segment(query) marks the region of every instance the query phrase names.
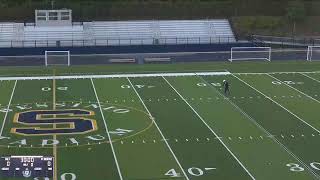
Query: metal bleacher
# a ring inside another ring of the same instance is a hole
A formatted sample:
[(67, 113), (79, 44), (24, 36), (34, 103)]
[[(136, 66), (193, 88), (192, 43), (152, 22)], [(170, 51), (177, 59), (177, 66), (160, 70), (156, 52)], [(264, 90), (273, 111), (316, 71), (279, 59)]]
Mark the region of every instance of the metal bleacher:
[(57, 41), (59, 41), (59, 46), (82, 46), (82, 42), (80, 42), (84, 39), (84, 35), (83, 26), (79, 25), (75, 25), (77, 26), (65, 26), (61, 27), (57, 26), (58, 27), (52, 26), (45, 27), (29, 26), (25, 26), (23, 34), (23, 39), (27, 41), (25, 43), (24, 41), (24, 46), (34, 46), (34, 42), (37, 42), (36, 46), (57, 46)]
[(142, 45), (161, 44), (200, 44), (223, 43), (230, 43), (237, 42), (232, 31), (229, 21), (225, 19), (221, 19), (219, 20), (183, 20), (139, 21), (98, 21), (78, 23), (74, 23), (73, 25), (57, 26), (44, 26), (28, 25), (21, 23), (0, 23), (0, 47), (44, 47), (67, 46), (95, 46), (118, 45)]
[(93, 37), (92, 38), (96, 40), (97, 45), (125, 45), (129, 44), (133, 45), (140, 44), (153, 44), (153, 38), (152, 21), (105, 21), (107, 22), (99, 21), (94, 22), (90, 23)]
[(14, 39), (15, 39), (16, 29), (15, 23), (11, 23), (9, 22), (7, 23), (3, 22), (5, 23), (0, 23), (0, 47), (6, 47), (10, 45), (11, 43), (10, 41)]

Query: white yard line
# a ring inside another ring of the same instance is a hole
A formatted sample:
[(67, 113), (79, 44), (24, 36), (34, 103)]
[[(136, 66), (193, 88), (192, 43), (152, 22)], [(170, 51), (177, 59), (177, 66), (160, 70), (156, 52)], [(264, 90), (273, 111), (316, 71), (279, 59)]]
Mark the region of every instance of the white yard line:
[(8, 107), (7, 105), (7, 110), (4, 117), (3, 122), (0, 133), (0, 137), (2, 137), (2, 135), (5, 124), (9, 110), (11, 103), (15, 90), (17, 82), (17, 81), (16, 79), (14, 86), (12, 90), (11, 96), (9, 100)]
[(141, 102), (145, 109), (148, 113), (153, 122), (158, 130), (163, 140), (167, 146), (174, 158), (177, 163), (178, 164), (186, 179), (189, 180), (189, 179), (181, 164), (180, 163), (175, 154), (171, 148), (168, 142), (167, 143), (167, 138), (165, 138), (165, 137), (157, 124), (154, 119), (151, 113), (143, 101), (141, 97), (137, 91), (135, 87), (132, 83), (130, 79), (127, 77), (128, 82), (129, 80), (130, 85), (133, 89), (137, 96)]
[[(273, 135), (263, 127), (253, 118), (245, 112), (237, 105), (234, 103), (228, 98), (225, 99), (232, 105), (242, 114), (246, 117), (252, 122), (265, 133), (268, 135), (266, 136), (272, 139), (272, 140), (280, 146), (289, 154), (295, 159), (303, 165), (304, 165), (305, 168), (308, 169), (311, 174), (317, 177), (320, 177), (310, 168), (292, 152), (284, 145)], [(248, 86), (253, 89), (257, 92), (264, 96), (273, 102), (286, 110), (288, 110), (281, 105), (252, 86), (243, 80), (233, 74), (231, 75), (236, 78)], [(211, 85), (210, 87), (214, 88), (221, 96), (225, 97), (224, 95), (219, 92), (216, 88)], [(201, 80), (202, 79), (206, 82), (208, 82), (203, 79), (201, 76)], [(295, 117), (300, 118), (298, 117), (294, 115)]]
[(95, 87), (94, 83), (91, 77), (91, 81), (92, 85), (96, 98), (97, 102), (99, 106), (101, 115), (105, 126), (106, 132), (107, 133), (110, 144), (112, 151), (115, 161), (117, 168), (119, 174), (120, 180), (124, 180), (123, 179), (119, 165), (113, 145), (111, 137), (109, 133), (108, 127), (106, 122), (104, 114), (102, 110), (102, 107), (99, 100)]
[(177, 91), (165, 77), (162, 78), (168, 83), (168, 84), (179, 96), (192, 110), (205, 125), (217, 138), (220, 142), (227, 150), (239, 164), (247, 173), (252, 179), (256, 179), (254, 177), (249, 171), (235, 155), (219, 137), (220, 137), (205, 121), (200, 115), (188, 102), (181, 94)]
[(304, 73), (299, 73), (304, 76), (317, 82), (320, 83), (320, 80), (314, 78)]
[(237, 76), (232, 74), (233, 76), (251, 88), (271, 101), (282, 108), (283, 109), (298, 119), (302, 122), (310, 127), (317, 132), (320, 133), (320, 130), (319, 130), (301, 118), (297, 115), (292, 112), (282, 105), (270, 97), (265, 94), (254, 87), (252, 86), (248, 83)]
[(319, 103), (320, 103), (320, 101), (305, 93), (293, 87), (286, 83), (283, 83), (282, 81), (275, 77), (269, 74), (267, 74), (268, 76), (278, 81), (292, 89), (298, 92), (311, 99)]

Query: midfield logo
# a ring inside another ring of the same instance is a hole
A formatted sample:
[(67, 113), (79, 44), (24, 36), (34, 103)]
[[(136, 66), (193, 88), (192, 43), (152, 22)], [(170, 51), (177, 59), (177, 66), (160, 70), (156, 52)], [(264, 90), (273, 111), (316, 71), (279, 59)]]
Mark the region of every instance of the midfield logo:
[(13, 133), (27, 136), (38, 135), (52, 135), (83, 134), (91, 132), (97, 130), (97, 124), (95, 120), (89, 119), (83, 116), (93, 116), (95, 112), (84, 110), (76, 109), (74, 110), (37, 110), (24, 112), (20, 113), (16, 113), (14, 120), (14, 123), (17, 123), (29, 126), (40, 125), (68, 125), (70, 128), (44, 128), (34, 127), (12, 128), (10, 133)]
[[(0, 105), (0, 113), (19, 112), (21, 113), (15, 113), (13, 128), (11, 128), (12, 136), (4, 135), (0, 136), (0, 146), (38, 147), (48, 147), (57, 146), (61, 147), (70, 146), (91, 145), (105, 143), (109, 143), (109, 140), (102, 122), (99, 103), (103, 113), (115, 114), (122, 115), (112, 117), (120, 117), (121, 120), (113, 121), (116, 124), (113, 124), (114, 128), (110, 128), (108, 132), (112, 137), (112, 141), (116, 141), (124, 137), (138, 133), (147, 127), (131, 127), (130, 123), (124, 124), (120, 122), (129, 120), (132, 113), (139, 114), (141, 113), (146, 116), (145, 112), (125, 107), (118, 105), (112, 105), (108, 103), (86, 102), (88, 103), (78, 102), (60, 102), (56, 103), (57, 109), (63, 109), (61, 110), (45, 110), (51, 108), (51, 102), (46, 103), (37, 103), (31, 104), (27, 103), (23, 104), (13, 104), (8, 108)], [(41, 136), (45, 137), (37, 140), (32, 138), (35, 136)], [(60, 135), (56, 138), (49, 138), (54, 135)], [(96, 120), (99, 120), (99, 130)]]

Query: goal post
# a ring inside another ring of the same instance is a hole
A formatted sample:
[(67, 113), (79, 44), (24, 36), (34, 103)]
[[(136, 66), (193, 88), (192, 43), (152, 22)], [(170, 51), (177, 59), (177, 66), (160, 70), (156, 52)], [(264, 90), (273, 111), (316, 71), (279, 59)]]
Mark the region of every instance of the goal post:
[(45, 66), (59, 65), (62, 66), (70, 66), (70, 51), (45, 51)]
[(320, 46), (308, 46), (307, 57), (307, 61), (320, 61)]
[(271, 47), (232, 47), (231, 50), (231, 56), (229, 60), (229, 61), (233, 62), (234, 61), (239, 61), (256, 60), (264, 60), (271, 61), (271, 55), (272, 51)]

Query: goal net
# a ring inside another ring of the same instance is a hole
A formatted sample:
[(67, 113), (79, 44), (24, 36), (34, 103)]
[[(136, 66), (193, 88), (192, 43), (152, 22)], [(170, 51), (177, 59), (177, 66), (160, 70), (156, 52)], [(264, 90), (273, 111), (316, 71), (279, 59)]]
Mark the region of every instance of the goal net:
[(229, 61), (238, 61), (243, 60), (241, 61), (252, 60), (264, 60), (271, 61), (271, 47), (232, 47), (231, 50), (231, 59), (230, 57)]
[(319, 61), (320, 59), (320, 46), (309, 46), (308, 49), (307, 56), (307, 60), (310, 61)]
[(70, 51), (45, 51), (45, 65), (48, 66), (55, 65), (59, 65), (70, 66)]

